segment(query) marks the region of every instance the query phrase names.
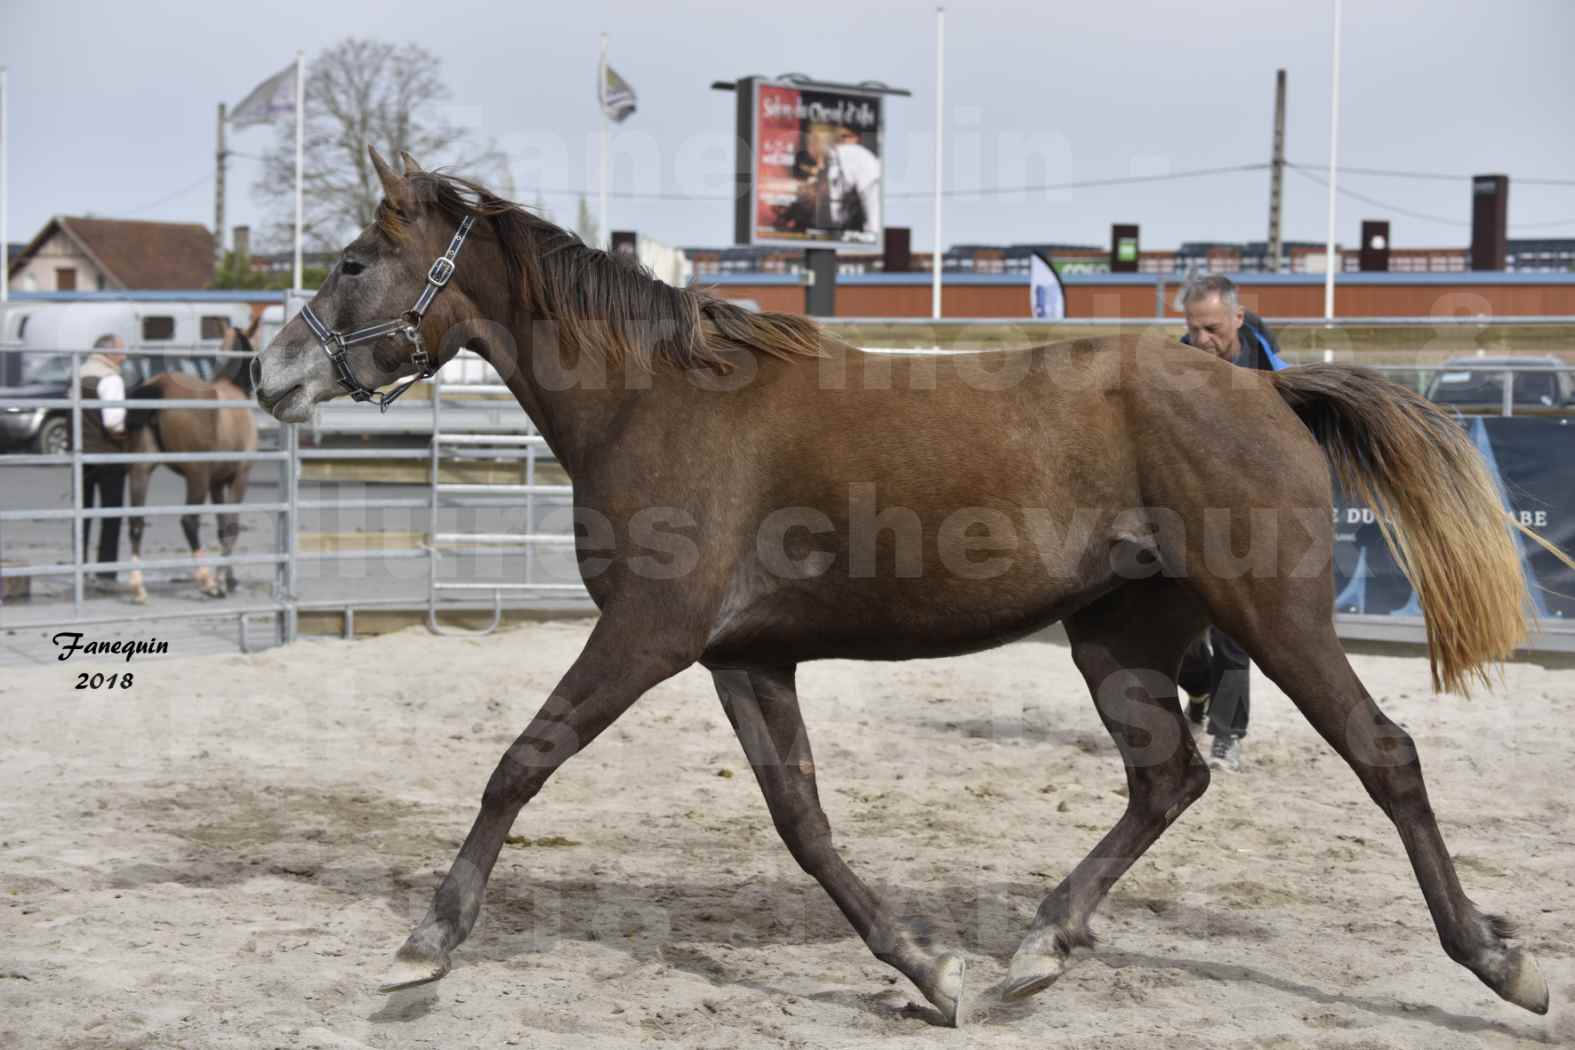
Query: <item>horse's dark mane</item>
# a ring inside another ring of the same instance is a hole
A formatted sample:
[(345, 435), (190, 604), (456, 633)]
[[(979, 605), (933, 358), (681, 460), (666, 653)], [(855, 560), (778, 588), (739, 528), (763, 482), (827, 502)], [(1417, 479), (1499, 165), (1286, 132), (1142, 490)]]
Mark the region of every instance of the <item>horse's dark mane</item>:
[[(703, 292), (670, 287), (631, 261), (587, 246), (571, 232), (469, 180), (440, 172), (416, 172), (407, 176), (415, 199), (444, 212), (457, 223), (468, 214), (495, 237), (503, 257), (506, 278), (518, 309), (557, 324), (560, 341), (581, 350), (599, 353), (614, 362), (631, 357), (648, 368), (662, 363), (686, 369), (702, 367), (724, 372), (732, 368), (723, 352), (752, 350), (783, 358), (821, 355), (819, 326), (806, 318), (782, 314), (756, 314)], [(411, 219), (385, 201), (377, 209), (377, 225), (397, 242), (407, 235)]]
[[(213, 381), (228, 380), (249, 398), (253, 393), (253, 385), (251, 371), (251, 358), (223, 358), (223, 365), (214, 373)], [(237, 328), (234, 332), (234, 342), (230, 349), (237, 352), (256, 354), (255, 348), (247, 332)], [(256, 328), (254, 323), (252, 331)]]
[[(161, 382), (162, 374), (150, 378), (132, 388), (127, 394), (127, 400), (158, 400), (165, 397)], [(155, 407), (145, 409), (129, 409), (126, 414), (125, 425), (127, 432), (133, 434), (155, 422), (160, 409)], [(154, 433), (157, 439), (157, 429)]]

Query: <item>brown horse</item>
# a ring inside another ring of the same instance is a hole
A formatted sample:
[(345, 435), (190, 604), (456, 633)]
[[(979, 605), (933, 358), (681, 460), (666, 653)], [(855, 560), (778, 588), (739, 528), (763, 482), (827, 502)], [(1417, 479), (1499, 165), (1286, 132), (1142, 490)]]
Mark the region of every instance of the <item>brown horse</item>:
[[(1548, 986), (1509, 923), (1482, 910), (1465, 895), (1437, 825), (1411, 738), (1380, 711), (1348, 663), (1333, 626), (1331, 460), (1343, 484), (1374, 502), (1425, 608), (1435, 682), (1454, 689), (1512, 650), (1526, 631), (1524, 586), (1495, 489), (1462, 429), (1423, 399), (1364, 370), (1323, 364), (1270, 374), (1243, 370), (1161, 338), (1126, 336), (1042, 347), (1018, 354), (896, 358), (858, 353), (797, 317), (751, 314), (700, 293), (668, 288), (470, 182), (420, 171), (407, 156), (403, 176), (372, 154), (386, 194), (376, 221), (351, 243), (310, 305), (324, 333), (349, 332), (406, 312), (465, 218), (475, 220), (451, 280), (417, 321), (437, 364), (469, 346), (498, 370), (573, 479), (580, 572), (602, 613), (582, 653), (490, 775), (476, 820), (426, 914), (399, 952), (385, 989), (439, 979), (476, 922), (491, 869), (518, 813), (554, 773), (653, 686), (697, 661), (709, 669), (787, 849), (825, 889), (876, 956), (904, 973), (952, 1024), (964, 1016), (964, 960), (930, 949), (848, 865), (833, 844), (794, 685), (797, 664), (821, 658), (899, 659), (974, 652), (1064, 621), (1076, 662), (1127, 765), (1127, 811), (1094, 850), (1045, 899), (1000, 991), (1012, 998), (1042, 990), (1062, 972), (1073, 947), (1091, 944), (1090, 918), (1112, 885), (1208, 786), (1210, 773), (1193, 745), (1174, 682), (1183, 651), (1212, 621), (1237, 639), (1344, 759), (1399, 832), (1447, 953), (1510, 1002), (1543, 1013)], [(416, 355), (395, 336), (348, 347), (344, 378), (304, 319), (296, 318), (256, 360), (257, 400), (282, 421), (304, 421), (315, 403), (417, 371)]]
[[(258, 428), (250, 404), (252, 393), (250, 359), (229, 358), (211, 383), (182, 372), (161, 373), (136, 386), (128, 395), (129, 400), (177, 399), (235, 402), (232, 408), (138, 408), (127, 412), (129, 450), (142, 453), (253, 452), (257, 447)], [(247, 461), (172, 461), (164, 464), (186, 480), (185, 505), (198, 507), (210, 499), (216, 508), (245, 501), (251, 463)], [(199, 564), (193, 576), (204, 596), (223, 597), (237, 586), (233, 565), (223, 566), (223, 583), (209, 567)], [(130, 503), (133, 508), (144, 506), (154, 463), (136, 463), (130, 467)], [(238, 514), (216, 511), (223, 556), (231, 556), (240, 530)], [(226, 332), (222, 349), (250, 353), (259, 321), (255, 320), (245, 332), (230, 326)], [(200, 517), (189, 511), (179, 519), (190, 547), (199, 563), (205, 555), (200, 539)], [(140, 562), (144, 519), (134, 515), (128, 522), (134, 562)], [(147, 602), (141, 569), (134, 569), (129, 579), (134, 603)]]

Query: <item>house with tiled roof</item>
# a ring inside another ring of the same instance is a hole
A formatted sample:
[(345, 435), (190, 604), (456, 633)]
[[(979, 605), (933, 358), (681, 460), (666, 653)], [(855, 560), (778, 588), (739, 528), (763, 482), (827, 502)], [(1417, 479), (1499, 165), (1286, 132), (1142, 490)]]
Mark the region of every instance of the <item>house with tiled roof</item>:
[(8, 272), (11, 287), (19, 291), (182, 290), (206, 288), (213, 278), (214, 250), (212, 235), (203, 225), (84, 217), (55, 216), (20, 252), (11, 255)]

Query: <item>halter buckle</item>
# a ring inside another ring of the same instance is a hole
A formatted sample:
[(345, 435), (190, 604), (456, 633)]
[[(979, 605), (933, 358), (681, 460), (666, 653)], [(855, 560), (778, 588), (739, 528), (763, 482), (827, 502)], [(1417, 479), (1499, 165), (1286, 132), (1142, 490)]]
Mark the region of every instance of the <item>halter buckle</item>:
[(427, 281), (439, 288), (445, 286), (453, 275), (456, 268), (454, 261), (446, 256), (436, 259), (429, 270)]

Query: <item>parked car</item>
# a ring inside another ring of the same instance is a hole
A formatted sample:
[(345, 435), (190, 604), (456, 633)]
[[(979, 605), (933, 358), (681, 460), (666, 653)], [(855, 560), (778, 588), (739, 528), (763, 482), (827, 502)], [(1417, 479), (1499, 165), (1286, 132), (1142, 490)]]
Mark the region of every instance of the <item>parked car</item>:
[[(70, 450), (71, 429), (68, 409), (9, 407), (0, 409), (0, 448), (24, 448), (37, 453), (56, 454)], [(20, 385), (0, 387), (0, 398), (46, 399), (68, 398), (70, 394), (69, 358), (62, 356), (44, 362), (29, 373), (29, 382)]]
[(1434, 375), (1425, 394), (1432, 401), (1466, 414), (1501, 414), (1504, 407), (1505, 381), (1509, 380), (1512, 411), (1517, 415), (1565, 415), (1575, 412), (1575, 376), (1569, 364), (1552, 355), (1465, 357), (1451, 359)]
[[(71, 355), (42, 351), (62, 349), (88, 349), (103, 335), (116, 334), (133, 350), (219, 349), (227, 325), (248, 326), (252, 308), (242, 303), (166, 301), (98, 300), (90, 301), (24, 301), (7, 303), (0, 315), (0, 399), (49, 399), (70, 397)], [(69, 408), (0, 408), (0, 448), (24, 448), (44, 454), (69, 451), (71, 434)], [(155, 353), (129, 355), (121, 371), (129, 387), (157, 373), (185, 370), (208, 380), (217, 366), (214, 358)]]

